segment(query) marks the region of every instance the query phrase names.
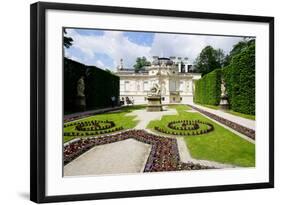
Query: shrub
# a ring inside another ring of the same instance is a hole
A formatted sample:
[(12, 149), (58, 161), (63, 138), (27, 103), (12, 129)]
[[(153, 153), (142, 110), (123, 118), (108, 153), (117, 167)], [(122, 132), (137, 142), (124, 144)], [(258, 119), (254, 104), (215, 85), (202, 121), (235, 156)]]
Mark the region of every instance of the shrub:
[(80, 77), (83, 76), (85, 77), (85, 88), (86, 106), (86, 110), (98, 108), (111, 106), (111, 97), (114, 96), (119, 100), (119, 77), (115, 75), (98, 68), (94, 66), (88, 66), (69, 59), (64, 57), (64, 113), (72, 113), (77, 111), (75, 103), (77, 91), (77, 82)]
[(229, 66), (228, 66), (223, 69), (223, 73), (226, 83), (226, 88), (229, 96), (229, 100), (231, 109), (237, 112), (255, 115), (255, 45), (252, 45), (244, 49), (238, 54), (233, 57), (231, 62)]
[(204, 76), (200, 79), (195, 82), (194, 102), (201, 104), (216, 105), (218, 105), (220, 101), (221, 89), (221, 69), (217, 69), (213, 71)]
[(218, 105), (220, 101), (221, 89), (221, 74), (225, 80), (226, 86), (226, 90), (228, 94), (230, 107), (234, 111), (247, 114), (255, 115), (255, 44), (253, 44), (243, 49), (237, 54), (232, 57), (230, 64), (222, 69), (217, 69), (211, 72), (204, 76), (200, 79), (195, 82), (195, 86), (194, 101), (195, 103), (211, 105)]

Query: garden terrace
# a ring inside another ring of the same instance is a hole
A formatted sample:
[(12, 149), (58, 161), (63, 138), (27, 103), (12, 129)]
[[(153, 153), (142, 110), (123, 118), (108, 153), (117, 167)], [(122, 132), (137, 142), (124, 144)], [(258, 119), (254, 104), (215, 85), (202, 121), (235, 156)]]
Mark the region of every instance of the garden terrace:
[[(164, 135), (167, 137), (182, 137), (187, 147), (192, 158), (196, 159), (214, 161), (221, 163), (230, 164), (237, 166), (246, 167), (251, 167), (255, 166), (255, 144), (244, 139), (239, 136), (233, 132), (220, 125), (214, 120), (208, 118), (203, 115), (195, 110), (191, 110), (191, 106), (181, 105), (175, 105), (169, 107), (177, 110), (178, 115), (168, 115), (164, 116), (159, 120), (154, 120), (149, 123), (147, 127), (149, 129), (153, 132), (160, 135), (164, 133), (157, 130), (173, 132), (172, 134)], [(178, 130), (174, 130), (167, 126), (174, 121), (179, 121), (181, 122), (185, 120), (197, 121), (209, 123), (213, 126), (213, 130), (207, 133), (196, 135), (192, 135), (192, 130), (186, 131)], [(175, 131), (176, 132), (191, 132), (191, 135), (186, 134), (174, 136)]]

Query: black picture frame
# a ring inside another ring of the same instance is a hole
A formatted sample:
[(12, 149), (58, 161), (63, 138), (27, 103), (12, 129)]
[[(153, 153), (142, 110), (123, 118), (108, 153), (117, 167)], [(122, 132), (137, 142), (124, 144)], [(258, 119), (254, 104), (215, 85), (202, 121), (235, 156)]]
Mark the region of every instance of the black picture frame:
[[(30, 116), (30, 185), (30, 199), (35, 202), (39, 203), (84, 200), (91, 200), (117, 198), (178, 194), (205, 192), (240, 190), (251, 189), (270, 188), (274, 188), (274, 18), (262, 16), (236, 15), (212, 13), (194, 12), (167, 10), (137, 8), (117, 7), (93, 5), (56, 3), (39, 2), (31, 5), (30, 10), (30, 62), (31, 66), (30, 75), (31, 79), (30, 84), (30, 107), (31, 111)], [(219, 186), (209, 186), (185, 188), (177, 188), (150, 190), (115, 192), (80, 194), (52, 196), (46, 196), (46, 191), (45, 187), (46, 183), (46, 168), (45, 164), (46, 154), (46, 143), (46, 129), (45, 125), (46, 121), (45, 117), (46, 115), (46, 83), (45, 76), (46, 72), (45, 63), (45, 44), (46, 32), (45, 28), (46, 24), (46, 13), (47, 9), (58, 10), (92, 12), (125, 14), (159, 16), (201, 19), (228, 20), (254, 22), (261, 22), (269, 25), (269, 106), (269, 166), (269, 181), (258, 183), (221, 185)]]

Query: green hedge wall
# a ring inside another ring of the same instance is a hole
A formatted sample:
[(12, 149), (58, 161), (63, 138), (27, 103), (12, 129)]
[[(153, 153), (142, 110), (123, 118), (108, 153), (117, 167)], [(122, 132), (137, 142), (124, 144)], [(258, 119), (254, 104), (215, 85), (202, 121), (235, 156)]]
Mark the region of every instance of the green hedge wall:
[(72, 113), (77, 111), (76, 109), (75, 102), (77, 91), (77, 82), (80, 77), (84, 75), (85, 86), (86, 110), (111, 106), (111, 97), (115, 95), (116, 101), (119, 99), (119, 77), (114, 75), (109, 72), (105, 71), (94, 66), (88, 66), (69, 59), (64, 57), (64, 113), (67, 114)]
[(63, 79), (64, 89), (63, 87), (64, 93), (64, 114), (76, 112), (75, 111), (75, 99), (77, 92), (77, 83), (78, 79), (82, 76), (85, 76), (86, 68), (83, 64), (64, 58), (64, 72)]
[(195, 82), (195, 87), (194, 102), (201, 104), (216, 105), (218, 105), (220, 101), (221, 89), (221, 69), (217, 69), (213, 71), (204, 76), (200, 79)]
[(222, 74), (225, 80), (227, 93), (228, 93), (230, 106), (231, 110), (242, 113), (247, 114), (255, 115), (255, 45), (250, 45), (234, 56), (228, 66), (221, 69), (217, 69), (207, 74), (200, 79), (195, 82), (195, 86), (194, 101), (195, 103), (211, 105), (218, 105), (220, 101), (221, 88), (220, 87), (221, 80), (220, 79)]
[(223, 69), (223, 73), (226, 83), (226, 89), (228, 93), (231, 109), (237, 112), (248, 114), (255, 115), (255, 45), (251, 45), (246, 48), (232, 58), (230, 65)]
[(119, 87), (120, 83), (119, 81), (119, 77), (112, 74), (103, 70), (99, 69), (95, 67), (88, 67), (87, 72), (87, 82), (85, 87), (86, 99), (87, 108), (92, 109), (102, 107), (107, 107), (111, 106), (111, 97), (115, 95), (116, 101), (119, 99)]

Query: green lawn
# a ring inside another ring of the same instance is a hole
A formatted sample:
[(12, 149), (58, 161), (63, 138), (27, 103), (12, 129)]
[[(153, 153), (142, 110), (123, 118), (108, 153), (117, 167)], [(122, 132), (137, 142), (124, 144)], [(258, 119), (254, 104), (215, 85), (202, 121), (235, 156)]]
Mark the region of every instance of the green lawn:
[(168, 129), (167, 125), (169, 121), (183, 119), (196, 120), (194, 119), (205, 121), (214, 124), (214, 130), (210, 133), (194, 136), (183, 137), (188, 147), (193, 158), (200, 159), (210, 160), (219, 162), (224, 163), (233, 164), (238, 166), (249, 167), (255, 166), (255, 145), (238, 136), (232, 132), (215, 123), (197, 112), (193, 113), (184, 111), (190, 109), (186, 106), (182, 105), (172, 106), (172, 107), (177, 109), (178, 115), (173, 115), (163, 116), (161, 120), (157, 120), (149, 122), (148, 128), (155, 131), (154, 128), (156, 126), (163, 128)]
[[(135, 127), (138, 122), (139, 121), (135, 120), (135, 116), (125, 116), (126, 114), (131, 112), (132, 111), (137, 109), (141, 109), (145, 107), (146, 106), (140, 105), (137, 106), (132, 106), (124, 107), (120, 110), (118, 111), (100, 114), (95, 115), (90, 117), (87, 117), (83, 119), (77, 120), (77, 122), (80, 122), (92, 120), (107, 120), (114, 121), (117, 127), (121, 126), (125, 129), (123, 130)], [(71, 127), (65, 127), (64, 130), (66, 132), (80, 132), (74, 129), (76, 128), (73, 126), (69, 126)], [(70, 136), (64, 136), (64, 142), (66, 142), (75, 138), (76, 137)], [(67, 122), (69, 123), (65, 123), (66, 125), (72, 122)]]
[[(238, 116), (248, 119), (253, 120), (255, 120), (255, 115), (251, 115), (242, 113), (236, 112), (232, 110), (225, 110), (225, 112)], [(217, 110), (219, 109), (219, 106), (213, 105), (199, 104), (199, 105), (209, 108)]]
[(184, 112), (192, 109), (188, 106), (182, 105), (169, 105), (169, 109), (170, 108), (176, 109), (178, 112), (182, 112), (183, 111)]

